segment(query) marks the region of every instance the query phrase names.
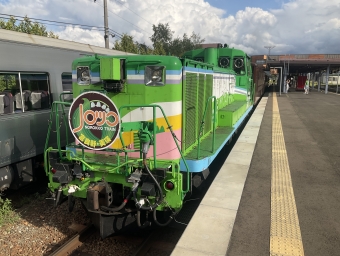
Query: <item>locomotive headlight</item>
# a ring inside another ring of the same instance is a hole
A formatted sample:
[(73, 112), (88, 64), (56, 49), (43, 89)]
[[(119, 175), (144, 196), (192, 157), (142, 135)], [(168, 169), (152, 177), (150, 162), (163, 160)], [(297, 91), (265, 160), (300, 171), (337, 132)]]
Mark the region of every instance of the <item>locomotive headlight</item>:
[(79, 66), (81, 67), (77, 67), (77, 83), (80, 85), (89, 85), (91, 81), (90, 74), (90, 72), (89, 67)]
[(157, 82), (161, 81), (162, 77), (162, 72), (158, 70), (156, 70), (152, 72), (152, 80), (153, 82)]
[(150, 86), (161, 86), (165, 85), (166, 79), (166, 77), (165, 66), (146, 66), (145, 68), (144, 79), (145, 85)]
[(242, 58), (234, 58), (234, 64), (235, 68), (242, 68), (244, 66), (244, 62)]

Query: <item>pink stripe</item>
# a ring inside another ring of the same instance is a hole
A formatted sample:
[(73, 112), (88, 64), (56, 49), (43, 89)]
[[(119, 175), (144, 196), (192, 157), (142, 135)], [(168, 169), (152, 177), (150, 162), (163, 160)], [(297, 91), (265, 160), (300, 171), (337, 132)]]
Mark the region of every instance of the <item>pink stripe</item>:
[[(175, 141), (170, 132), (164, 132), (156, 135), (157, 150), (156, 155), (157, 159), (167, 160), (171, 159), (178, 159), (180, 158), (180, 154), (177, 148)], [(85, 149), (85, 152), (98, 154), (102, 154), (106, 155), (115, 154), (115, 153)], [(181, 129), (178, 130), (174, 131), (174, 133), (178, 139), (180, 141), (177, 141), (181, 149)], [(128, 156), (134, 158), (139, 158), (140, 155), (139, 152), (131, 152), (133, 153), (128, 153)], [(150, 146), (149, 151), (147, 155), (147, 157), (153, 157), (153, 146)], [(76, 141), (76, 145), (80, 142)], [(81, 149), (76, 149), (79, 150)]]

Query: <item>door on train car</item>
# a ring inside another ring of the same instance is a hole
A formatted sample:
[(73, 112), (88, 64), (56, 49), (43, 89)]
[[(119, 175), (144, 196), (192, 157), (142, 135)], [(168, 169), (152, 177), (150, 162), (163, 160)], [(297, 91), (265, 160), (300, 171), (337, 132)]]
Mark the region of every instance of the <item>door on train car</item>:
[(304, 86), (307, 79), (307, 76), (298, 76), (296, 87), (296, 91), (304, 91)]

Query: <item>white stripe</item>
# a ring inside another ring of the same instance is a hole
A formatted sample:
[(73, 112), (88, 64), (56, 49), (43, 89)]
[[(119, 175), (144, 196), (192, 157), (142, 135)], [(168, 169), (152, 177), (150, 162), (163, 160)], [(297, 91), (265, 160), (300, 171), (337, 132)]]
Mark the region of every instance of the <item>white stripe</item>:
[[(127, 79), (134, 80), (144, 80), (144, 75), (140, 75), (128, 74), (127, 77)], [(182, 74), (174, 75), (168, 75), (167, 73), (166, 78), (167, 79), (169, 79), (173, 80), (177, 79), (178, 80), (182, 79)]]
[[(145, 121), (152, 120), (153, 118), (153, 109), (148, 107), (149, 108), (138, 108), (133, 110), (124, 116), (122, 119), (123, 122), (128, 122)], [(179, 115), (182, 113), (182, 101), (177, 101), (175, 102), (162, 102), (151, 104), (153, 105), (157, 105), (161, 106), (166, 116), (167, 117)], [(160, 118), (164, 116), (163, 115), (159, 108), (156, 108), (156, 118)]]

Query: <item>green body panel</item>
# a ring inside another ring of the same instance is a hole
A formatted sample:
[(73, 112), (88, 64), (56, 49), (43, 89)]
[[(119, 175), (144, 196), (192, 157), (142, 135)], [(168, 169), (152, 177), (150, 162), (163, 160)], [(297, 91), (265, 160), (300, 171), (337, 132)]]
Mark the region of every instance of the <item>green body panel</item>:
[(120, 59), (112, 58), (103, 58), (101, 59), (100, 60), (100, 78), (103, 80), (119, 80), (121, 79), (120, 74)]
[[(252, 71), (250, 57), (241, 50), (227, 47), (223, 48), (211, 48), (199, 49), (187, 52), (184, 55), (185, 58), (195, 59), (199, 58), (204, 60), (203, 61), (214, 65), (214, 71), (219, 72), (219, 71), (226, 72), (226, 70), (232, 71), (237, 74), (236, 79), (236, 86), (247, 90), (251, 95), (254, 87), (252, 76)], [(244, 64), (243, 67), (240, 69), (235, 68), (235, 60), (239, 58), (243, 59)], [(224, 57), (229, 57), (229, 65), (221, 67), (220, 59)], [(233, 100), (227, 97), (226, 101), (221, 99), (223, 107), (225, 103), (230, 104)]]
[[(124, 83), (124, 91), (119, 93), (105, 92), (113, 101), (118, 108), (123, 105), (134, 104), (151, 104), (157, 102), (167, 102), (178, 101), (182, 99), (182, 84), (180, 80), (178, 84), (171, 84), (171, 86), (146, 86), (143, 84), (138, 84), (133, 81), (129, 83), (129, 75), (127, 75), (127, 78)], [(128, 55), (126, 56), (114, 56), (110, 57), (104, 56), (97, 56), (85, 57), (75, 60), (72, 65), (72, 69), (76, 70), (77, 66), (89, 66), (92, 74), (100, 74), (100, 62), (104, 59), (112, 60), (112, 58), (117, 59), (124, 59), (126, 72), (127, 74), (139, 75), (143, 75), (145, 66), (152, 65), (165, 65), (167, 70), (176, 70), (181, 71), (182, 67), (182, 63), (178, 58), (169, 56), (148, 56)], [(101, 83), (82, 86), (73, 81), (73, 96), (74, 98), (85, 91), (100, 91), (104, 92), (104, 89)], [(123, 110), (122, 116), (126, 115), (127, 110)]]

